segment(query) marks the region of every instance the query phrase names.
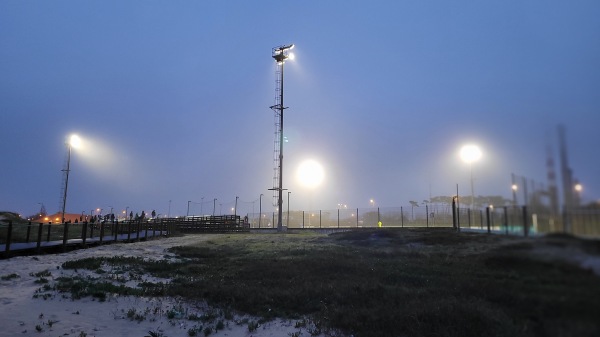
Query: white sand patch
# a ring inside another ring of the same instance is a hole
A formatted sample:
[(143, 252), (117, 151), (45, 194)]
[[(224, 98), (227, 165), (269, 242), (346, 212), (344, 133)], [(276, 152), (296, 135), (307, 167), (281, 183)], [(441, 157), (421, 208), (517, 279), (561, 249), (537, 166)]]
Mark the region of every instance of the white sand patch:
[[(174, 258), (174, 254), (169, 253), (165, 250), (171, 247), (191, 244), (215, 238), (215, 235), (189, 235), (183, 237), (171, 238), (126, 244), (122, 243), (107, 245), (60, 254), (20, 257), (16, 257), (0, 261), (0, 276), (5, 277), (14, 273), (19, 276), (0, 281), (0, 336), (32, 336), (109, 337), (150, 336), (149, 332), (160, 333), (165, 337), (188, 336), (190, 329), (211, 328), (210, 336), (248, 337), (287, 336), (311, 336), (306, 327), (296, 327), (298, 321), (292, 321), (279, 319), (259, 325), (255, 330), (249, 332), (249, 327), (257, 323), (260, 318), (244, 316), (237, 316), (230, 320), (217, 318), (212, 323), (188, 319), (191, 314), (200, 317), (204, 314), (219, 311), (202, 303), (195, 303), (172, 298), (146, 298), (119, 296), (109, 296), (104, 303), (89, 297), (79, 300), (73, 300), (56, 292), (48, 292), (53, 294), (52, 298), (32, 298), (43, 285), (34, 283), (41, 277), (33, 275), (48, 270), (52, 276), (46, 277), (51, 280), (61, 276), (72, 275), (77, 272), (59, 268), (64, 262), (90, 257), (101, 257), (122, 256), (158, 260), (166, 258)], [(214, 331), (220, 319), (223, 323), (223, 329)], [(90, 271), (76, 271), (81, 275), (88, 275)], [(198, 331), (197, 336), (205, 336), (204, 331)]]

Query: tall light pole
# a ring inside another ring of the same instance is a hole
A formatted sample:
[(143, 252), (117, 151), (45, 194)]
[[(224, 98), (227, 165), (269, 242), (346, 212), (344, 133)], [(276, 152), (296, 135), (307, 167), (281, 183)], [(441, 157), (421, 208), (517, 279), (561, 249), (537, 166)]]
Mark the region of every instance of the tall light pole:
[(518, 186), (515, 181), (515, 176), (513, 172), (511, 175), (512, 183), (511, 187), (512, 191), (513, 201), (513, 207), (516, 207), (517, 203), (517, 194)]
[(199, 215), (203, 216), (204, 215), (203, 212), (203, 201), (204, 197), (201, 197), (201, 211), (200, 213), (202, 213)]
[(278, 196), (278, 222), (277, 226), (279, 231), (283, 230), (282, 221), (282, 208), (283, 202), (282, 198), (283, 186), (283, 150), (284, 136), (283, 132), (284, 110), (284, 64), (286, 59), (291, 58), (293, 59), (293, 54), (289, 53), (289, 50), (293, 49), (295, 45), (292, 44), (288, 45), (284, 45), (276, 47), (272, 49), (272, 57), (276, 60), (277, 64), (280, 69), (280, 78), (278, 83), (279, 87), (279, 98), (276, 102), (276, 104), (270, 107), (279, 115), (279, 145), (278, 190), (277, 188)]
[(76, 148), (80, 147), (81, 143), (81, 139), (76, 135), (71, 135), (68, 142), (66, 143), (67, 147), (67, 163), (66, 167), (63, 171), (65, 176), (65, 182), (63, 194), (62, 207), (62, 222), (65, 223), (65, 214), (67, 195), (70, 166), (71, 152), (73, 147)]
[(215, 211), (217, 198), (214, 198), (213, 203), (213, 218), (215, 215)]
[(260, 194), (259, 199), (259, 229), (261, 225), (262, 211), (262, 200), (263, 194)]
[(189, 216), (189, 210), (191, 201), (188, 201), (187, 206), (187, 211), (186, 216)]
[(240, 197), (236, 196), (235, 201), (234, 213), (234, 217), (237, 217), (237, 208), (238, 198)]
[(474, 206), (474, 183), (472, 166), (473, 162), (474, 162), (480, 159), (482, 155), (482, 153), (478, 146), (470, 144), (471, 145), (466, 145), (461, 148), (460, 153), (461, 158), (465, 163), (469, 164), (470, 170), (470, 176), (471, 198), (471, 202), (470, 206), (472, 210)]

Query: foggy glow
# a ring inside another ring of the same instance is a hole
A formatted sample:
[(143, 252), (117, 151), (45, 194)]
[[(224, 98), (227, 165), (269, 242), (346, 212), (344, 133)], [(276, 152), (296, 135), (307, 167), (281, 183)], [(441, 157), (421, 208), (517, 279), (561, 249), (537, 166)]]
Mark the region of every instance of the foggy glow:
[(295, 58), (295, 57), (294, 53), (290, 53), (289, 52), (288, 57), (290, 60), (294, 60)]
[(574, 188), (577, 192), (581, 192), (583, 188), (583, 186), (582, 185), (578, 183), (578, 184), (575, 185)]
[(469, 164), (479, 160), (481, 158), (482, 154), (482, 153), (479, 147), (475, 145), (471, 144), (462, 147), (460, 151), (460, 156), (463, 161)]
[(314, 160), (306, 160), (299, 165), (297, 172), (297, 177), (299, 182), (304, 186), (308, 188), (314, 188), (321, 184), (324, 178), (324, 172), (323, 168), (319, 163)]
[(70, 139), (69, 140), (69, 145), (74, 148), (76, 148), (76, 149), (81, 147), (82, 141), (81, 143), (81, 138), (77, 135), (71, 135)]

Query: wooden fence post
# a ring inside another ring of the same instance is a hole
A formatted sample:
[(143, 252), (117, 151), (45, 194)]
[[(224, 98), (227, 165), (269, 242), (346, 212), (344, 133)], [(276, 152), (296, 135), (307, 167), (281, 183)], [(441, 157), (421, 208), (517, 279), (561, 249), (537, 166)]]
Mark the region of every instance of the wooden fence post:
[(86, 245), (87, 235), (87, 228), (88, 224), (87, 221), (84, 221), (82, 224), (82, 246), (84, 249)]
[(66, 247), (68, 238), (68, 227), (69, 227), (67, 222), (66, 222), (62, 225), (64, 225), (63, 236), (63, 251), (66, 251)]
[(104, 223), (101, 222), (100, 225), (100, 234), (99, 241), (101, 245), (103, 242), (104, 233), (105, 229)]
[(115, 243), (118, 242), (118, 236), (119, 224), (118, 219), (115, 224), (114, 230), (115, 228), (113, 235), (114, 235), (114, 239)]
[(13, 224), (12, 226), (12, 221), (8, 221), (8, 229), (7, 236), (5, 248), (5, 257), (7, 258), (9, 257), (10, 247), (12, 236), (12, 230)]
[(31, 226), (31, 221), (29, 221), (28, 224), (26, 236), (26, 243), (29, 243), (30, 238)]
[(43, 223), (39, 223), (38, 233), (37, 242), (37, 252), (39, 253), (41, 249), (42, 234), (43, 230)]
[(527, 214), (527, 206), (523, 206), (522, 209), (523, 220), (524, 236), (527, 237), (528, 237), (529, 232)]
[(486, 207), (486, 212), (487, 228), (487, 233), (489, 234), (491, 233), (490, 222), (490, 207)]

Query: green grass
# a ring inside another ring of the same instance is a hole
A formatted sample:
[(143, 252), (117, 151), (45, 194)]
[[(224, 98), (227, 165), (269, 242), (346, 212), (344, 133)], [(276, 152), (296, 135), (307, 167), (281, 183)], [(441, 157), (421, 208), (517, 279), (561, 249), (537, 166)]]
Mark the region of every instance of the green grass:
[[(103, 259), (101, 263), (127, 263), (155, 276), (170, 276), (174, 280), (168, 284), (141, 286), (143, 294), (171, 295), (192, 299), (204, 299), (213, 305), (267, 318), (278, 317), (298, 318), (302, 316), (311, 317), (315, 329), (337, 329), (356, 336), (561, 336), (565, 335), (592, 336), (600, 334), (600, 324), (597, 319), (600, 312), (600, 278), (588, 271), (564, 262), (540, 259), (529, 253), (540, 245), (559, 247), (579, 247), (588, 252), (600, 254), (600, 246), (597, 241), (587, 241), (566, 237), (551, 236), (544, 239), (512, 242), (504, 237), (469, 233), (457, 233), (447, 230), (404, 230), (376, 229), (335, 234), (330, 236), (293, 234), (261, 235), (244, 234), (215, 236), (213, 240), (196, 245), (170, 249), (184, 258), (184, 262), (170, 263), (166, 261), (148, 262), (138, 259)], [(97, 264), (88, 261), (92, 270), (98, 269)], [(102, 288), (108, 292), (124, 290)]]

